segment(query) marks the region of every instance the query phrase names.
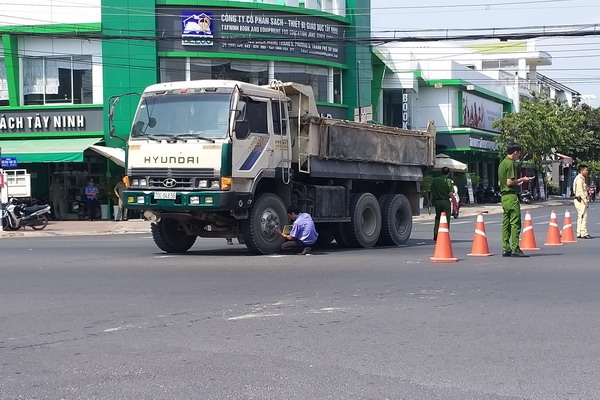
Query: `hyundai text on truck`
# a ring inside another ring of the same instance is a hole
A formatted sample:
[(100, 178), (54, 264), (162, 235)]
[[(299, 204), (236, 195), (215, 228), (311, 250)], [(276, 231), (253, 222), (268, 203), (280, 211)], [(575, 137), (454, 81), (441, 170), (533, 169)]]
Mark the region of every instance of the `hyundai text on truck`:
[(294, 83), (275, 82), (266, 86), (226, 80), (200, 80), (156, 84), (144, 89), (135, 115), (127, 147), (127, 173), (130, 185), (124, 195), (127, 208), (141, 211), (151, 222), (151, 232), (156, 245), (166, 253), (180, 253), (189, 250), (198, 238), (236, 238), (255, 254), (271, 254), (279, 251), (282, 240), (274, 231), (290, 223), (285, 209), (293, 203), (312, 216), (319, 234), (319, 244), (335, 241), (342, 247), (371, 247), (377, 245), (401, 245), (409, 239), (412, 228), (412, 217), (419, 214), (420, 183), (427, 168), (433, 166), (435, 154), (435, 127), (431, 121), (426, 131), (407, 130), (379, 125), (324, 118), (319, 116), (311, 87)]

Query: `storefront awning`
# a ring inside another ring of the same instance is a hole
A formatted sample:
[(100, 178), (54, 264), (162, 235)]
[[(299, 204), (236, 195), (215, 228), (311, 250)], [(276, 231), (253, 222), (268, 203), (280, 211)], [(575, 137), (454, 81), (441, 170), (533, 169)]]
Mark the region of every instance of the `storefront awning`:
[(103, 146), (97, 145), (90, 145), (90, 149), (104, 156), (112, 161), (116, 164), (122, 167), (125, 167), (125, 152), (123, 149)]
[(18, 163), (72, 162), (83, 162), (83, 153), (87, 148), (101, 140), (101, 138), (63, 138), (65, 139), (23, 140), (4, 140), (0, 141), (0, 146), (3, 157), (15, 157)]

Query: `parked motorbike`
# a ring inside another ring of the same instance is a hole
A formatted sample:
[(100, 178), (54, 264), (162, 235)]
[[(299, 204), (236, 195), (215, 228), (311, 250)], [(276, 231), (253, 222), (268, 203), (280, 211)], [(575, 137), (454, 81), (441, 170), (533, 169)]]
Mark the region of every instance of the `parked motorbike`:
[(497, 203), (501, 201), (501, 196), (499, 190), (491, 186), (485, 185), (480, 185), (477, 189), (475, 193), (476, 200), (478, 204), (485, 203)]
[(17, 230), (28, 226), (35, 230), (43, 230), (48, 224), (48, 218), (47, 216), (50, 212), (50, 206), (46, 204), (41, 205), (27, 206), (25, 204), (19, 203), (13, 198), (11, 198), (8, 203), (3, 203), (1, 206), (1, 222), (4, 230)]
[(533, 196), (530, 190), (524, 190), (519, 193), (519, 199), (521, 203), (530, 204), (533, 200)]
[(460, 203), (460, 198), (458, 194), (458, 190), (456, 186), (454, 186), (454, 190), (451, 196), (450, 195), (451, 210), (451, 214), (453, 218), (457, 219), (459, 215)]
[[(87, 220), (89, 217), (88, 218), (87, 201), (75, 200), (73, 203), (73, 210), (76, 211), (78, 219), (81, 220)], [(100, 217), (100, 212), (98, 209), (96, 212), (97, 215), (93, 218), (95, 219), (99, 219)]]

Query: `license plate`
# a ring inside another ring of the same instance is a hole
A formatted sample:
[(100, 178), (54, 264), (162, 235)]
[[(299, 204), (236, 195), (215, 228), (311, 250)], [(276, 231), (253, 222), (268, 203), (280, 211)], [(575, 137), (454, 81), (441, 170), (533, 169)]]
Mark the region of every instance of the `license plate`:
[(154, 199), (160, 199), (171, 200), (175, 200), (176, 198), (176, 192), (155, 192), (154, 195)]

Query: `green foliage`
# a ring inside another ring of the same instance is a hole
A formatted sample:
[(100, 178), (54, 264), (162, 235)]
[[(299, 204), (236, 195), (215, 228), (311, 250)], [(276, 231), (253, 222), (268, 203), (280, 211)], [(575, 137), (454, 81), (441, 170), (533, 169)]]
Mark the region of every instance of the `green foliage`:
[(469, 173), (469, 174), (471, 181), (473, 190), (474, 188), (475, 190), (480, 183), (481, 181), (481, 178), (477, 175), (473, 173)]
[(590, 161), (576, 159), (578, 160), (577, 161), (576, 165), (583, 164), (587, 165), (589, 170), (588, 177), (591, 179), (598, 180), (600, 177), (600, 161), (596, 160), (588, 160)]
[(587, 147), (582, 149), (567, 149), (566, 153), (579, 160), (600, 160), (600, 108), (593, 109), (588, 104), (582, 104), (580, 107), (584, 115), (584, 123), (583, 121), (584, 130), (592, 132), (590, 141)]
[(559, 195), (559, 189), (558, 185), (551, 183), (547, 183), (546, 188), (548, 195)]
[(420, 187), (421, 187), (420, 191), (422, 195), (428, 195), (431, 189), (431, 186), (434, 178), (430, 175), (425, 175), (422, 182), (421, 183)]
[(494, 122), (493, 126), (501, 128), (501, 134), (497, 139), (501, 149), (505, 149), (507, 144), (511, 142), (518, 142), (523, 148), (522, 159), (530, 160), (540, 169), (542, 161), (555, 152), (571, 154), (575, 151), (582, 151), (592, 144), (593, 132), (586, 130), (585, 119), (585, 112), (579, 107), (570, 107), (566, 101), (558, 99), (550, 99), (545, 92), (538, 94), (532, 93), (532, 99), (523, 99), (520, 104), (520, 112), (508, 114), (501, 119)]
[(113, 203), (117, 203), (117, 198), (114, 192), (114, 188), (121, 179), (121, 177), (117, 175), (118, 176), (113, 176), (109, 179), (105, 179), (102, 184), (98, 186), (100, 192), (98, 197), (101, 202), (106, 203), (110, 199)]

